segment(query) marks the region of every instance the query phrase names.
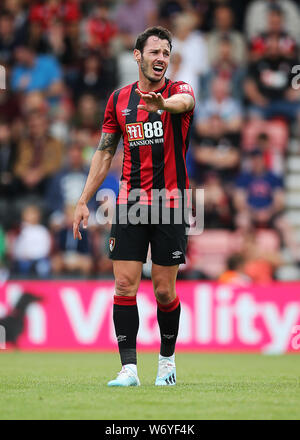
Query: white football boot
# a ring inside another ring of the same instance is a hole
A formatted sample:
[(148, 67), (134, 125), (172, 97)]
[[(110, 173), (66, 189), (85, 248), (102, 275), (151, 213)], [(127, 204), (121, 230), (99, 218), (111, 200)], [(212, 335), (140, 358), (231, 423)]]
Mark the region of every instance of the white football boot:
[(134, 369), (128, 366), (129, 365), (124, 365), (121, 370), (118, 374), (116, 379), (109, 381), (107, 385), (110, 387), (119, 386), (119, 387), (140, 386), (140, 382), (137, 373), (135, 373)]
[(172, 386), (176, 385), (176, 374), (175, 355), (173, 355), (169, 357), (164, 357), (160, 355), (159, 356), (158, 371), (155, 383), (156, 386)]

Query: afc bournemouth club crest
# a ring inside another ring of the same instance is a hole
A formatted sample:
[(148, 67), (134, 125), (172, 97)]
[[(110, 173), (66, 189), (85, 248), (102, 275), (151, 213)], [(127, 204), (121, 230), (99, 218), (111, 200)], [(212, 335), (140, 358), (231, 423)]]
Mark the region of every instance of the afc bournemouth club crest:
[(109, 246), (110, 252), (112, 252), (115, 246), (115, 238), (111, 237), (109, 240)]

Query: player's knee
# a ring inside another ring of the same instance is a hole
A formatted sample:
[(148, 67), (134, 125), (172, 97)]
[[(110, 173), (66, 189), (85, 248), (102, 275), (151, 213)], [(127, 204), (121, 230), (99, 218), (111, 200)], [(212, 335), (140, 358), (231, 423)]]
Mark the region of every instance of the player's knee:
[(115, 285), (116, 295), (128, 296), (137, 294), (136, 293), (136, 287), (135, 285), (129, 278), (125, 277), (118, 277), (120, 278), (116, 278)]
[(173, 294), (172, 290), (166, 287), (159, 287), (155, 289), (155, 295), (158, 302), (162, 304), (166, 304), (170, 303), (173, 299)]

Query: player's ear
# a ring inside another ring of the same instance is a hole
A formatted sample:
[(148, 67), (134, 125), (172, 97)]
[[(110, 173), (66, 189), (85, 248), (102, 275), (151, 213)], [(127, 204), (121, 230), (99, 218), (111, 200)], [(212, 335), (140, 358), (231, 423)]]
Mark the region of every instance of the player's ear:
[(134, 49), (133, 56), (134, 54), (134, 58), (136, 62), (140, 62), (141, 58), (141, 53), (138, 49)]

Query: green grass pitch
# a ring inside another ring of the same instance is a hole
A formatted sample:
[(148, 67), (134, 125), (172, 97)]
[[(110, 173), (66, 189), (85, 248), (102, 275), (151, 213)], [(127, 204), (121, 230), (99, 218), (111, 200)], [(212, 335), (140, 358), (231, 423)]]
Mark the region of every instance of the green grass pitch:
[(300, 419), (300, 356), (296, 354), (281, 356), (265, 356), (253, 354), (224, 354), (180, 353), (176, 355), (177, 367), (177, 383), (175, 387), (158, 388), (153, 385), (155, 379), (157, 366), (157, 354), (144, 353), (139, 355), (139, 374), (142, 386), (135, 388), (108, 388), (106, 384), (120, 368), (118, 354), (98, 353), (30, 353), (1, 351), (0, 356), (0, 419), (91, 419), (110, 420), (143, 419), (175, 420), (208, 419)]

